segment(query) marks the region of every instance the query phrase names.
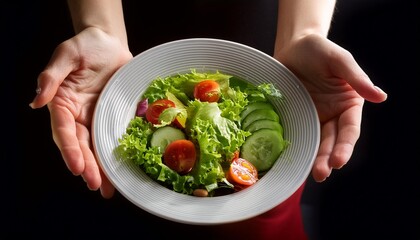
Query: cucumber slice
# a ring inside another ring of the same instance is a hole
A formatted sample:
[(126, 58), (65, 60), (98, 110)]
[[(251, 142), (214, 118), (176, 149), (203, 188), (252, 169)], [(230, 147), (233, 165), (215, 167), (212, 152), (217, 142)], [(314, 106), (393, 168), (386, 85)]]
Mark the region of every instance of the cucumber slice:
[(279, 122), (279, 115), (272, 109), (256, 109), (248, 114), (243, 120), (241, 124), (242, 128), (242, 129), (246, 129), (249, 125), (255, 121), (265, 119), (265, 120), (269, 120), (277, 122)]
[(186, 137), (183, 131), (177, 128), (170, 126), (166, 126), (159, 128), (153, 133), (151, 138), (150, 143), (152, 147), (156, 147), (155, 146), (159, 148), (161, 153), (163, 153), (170, 142), (181, 139), (186, 139)]
[(258, 171), (266, 171), (270, 169), (278, 158), (286, 146), (286, 142), (278, 131), (269, 129), (260, 129), (247, 138), (245, 142), (241, 148), (241, 157), (249, 161), (256, 167)]
[(261, 129), (270, 129), (278, 131), (282, 136), (283, 134), (283, 129), (282, 125), (278, 122), (270, 120), (264, 119), (260, 119), (262, 120), (257, 120), (249, 124), (244, 130), (252, 133)]
[(248, 115), (251, 112), (258, 109), (269, 109), (274, 110), (274, 107), (268, 102), (253, 102), (255, 103), (251, 103), (245, 107), (243, 111), (240, 114), (241, 120), (243, 121)]

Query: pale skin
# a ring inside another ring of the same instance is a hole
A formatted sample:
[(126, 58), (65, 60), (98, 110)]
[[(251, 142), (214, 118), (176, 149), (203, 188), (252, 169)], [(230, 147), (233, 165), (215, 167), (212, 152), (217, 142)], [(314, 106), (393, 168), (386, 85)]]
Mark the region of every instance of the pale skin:
[[(111, 198), (114, 193), (114, 188), (99, 167), (92, 146), (90, 132), (92, 116), (97, 99), (102, 89), (113, 73), (132, 58), (127, 42), (121, 0), (68, 0), (76, 36), (57, 46), (49, 62), (38, 78), (37, 94), (30, 106), (35, 109), (47, 105), (50, 112), (53, 138), (69, 170), (76, 176), (81, 175), (90, 190), (100, 190), (103, 198)], [(294, 72), (307, 88), (317, 108), (321, 125), (321, 142), (312, 171), (313, 178), (319, 182), (324, 181), (331, 173), (333, 169), (340, 169), (350, 158), (360, 134), (362, 111), (365, 100), (376, 103), (384, 102), (388, 96), (382, 90), (374, 85), (349, 52), (327, 39), (327, 35), (336, 1), (286, 0), (280, 0), (279, 5), (279, 18), (274, 57)]]

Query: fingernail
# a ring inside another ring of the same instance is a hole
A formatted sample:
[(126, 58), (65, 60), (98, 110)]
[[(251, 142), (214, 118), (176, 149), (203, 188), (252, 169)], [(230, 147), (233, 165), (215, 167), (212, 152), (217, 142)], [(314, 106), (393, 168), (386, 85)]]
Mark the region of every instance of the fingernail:
[[(39, 87), (37, 87), (35, 91), (37, 95), (34, 100), (35, 100), (37, 96), (41, 93), (41, 88)], [(32, 102), (28, 105), (33, 109), (35, 109), (34, 103)]]
[(376, 89), (383, 97), (382, 101), (385, 101), (387, 98), (387, 93), (385, 92), (380, 88), (376, 86), (375, 87)]
[(325, 177), (324, 179), (318, 180), (316, 180), (316, 182), (321, 183), (325, 181), (326, 179)]
[(374, 86), (377, 90), (377, 91), (386, 95), (386, 91), (385, 93), (380, 87), (376, 86)]

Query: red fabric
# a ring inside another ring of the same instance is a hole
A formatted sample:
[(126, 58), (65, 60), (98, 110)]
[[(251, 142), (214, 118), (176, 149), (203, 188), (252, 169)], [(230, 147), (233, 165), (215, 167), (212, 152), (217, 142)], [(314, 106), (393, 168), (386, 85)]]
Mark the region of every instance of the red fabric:
[(223, 239), (228, 239), (225, 237), (232, 237), (232, 239), (254, 239), (263, 240), (267, 239), (270, 240), (274, 239), (289, 240), (306, 240), (308, 238), (304, 230), (303, 220), (301, 214), (300, 202), (305, 183), (295, 193), (285, 201), (273, 209), (259, 216), (241, 222), (223, 225), (217, 230)]

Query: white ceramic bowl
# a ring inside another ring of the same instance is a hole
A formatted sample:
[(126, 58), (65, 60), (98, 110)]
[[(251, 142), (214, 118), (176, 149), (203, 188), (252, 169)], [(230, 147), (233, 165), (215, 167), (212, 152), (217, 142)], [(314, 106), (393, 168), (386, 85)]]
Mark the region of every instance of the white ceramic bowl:
[[(190, 224), (209, 225), (227, 223), (248, 219), (271, 209), (291, 196), (305, 180), (309, 174), (318, 149), (320, 134), (320, 128), (317, 113), (309, 94), (299, 80), (284, 66), (267, 54), (245, 45), (225, 40), (202, 38), (194, 38), (169, 42), (150, 49), (139, 54), (115, 73), (103, 90), (98, 100), (94, 114), (92, 132), (95, 151), (101, 168), (118, 191), (135, 205), (148, 212), (168, 220)], [(223, 196), (202, 198), (174, 192), (160, 185), (149, 177), (137, 166), (132, 163), (118, 161), (112, 152), (118, 145), (118, 139), (122, 136), (135, 113), (136, 105), (144, 91), (153, 79), (159, 76), (164, 77), (178, 73), (190, 72), (192, 68), (198, 71), (218, 71), (242, 78), (256, 84), (270, 82), (274, 83), (284, 96), (286, 100), (273, 102), (280, 115), (284, 130), (284, 138), (291, 142), (270, 170), (253, 186), (239, 192)]]

